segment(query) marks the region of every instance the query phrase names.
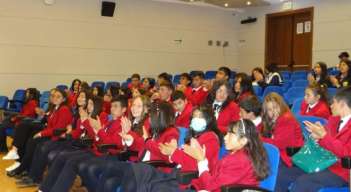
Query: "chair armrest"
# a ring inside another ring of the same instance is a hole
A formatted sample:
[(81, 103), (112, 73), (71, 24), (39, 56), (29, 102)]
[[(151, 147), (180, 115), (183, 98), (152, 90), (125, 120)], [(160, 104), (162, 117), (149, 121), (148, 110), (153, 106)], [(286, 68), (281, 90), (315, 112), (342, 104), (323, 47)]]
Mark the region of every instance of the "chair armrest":
[(264, 189), (254, 186), (237, 185), (225, 185), (227, 186), (222, 186), (221, 188), (221, 192), (240, 192), (244, 191), (257, 192), (269, 192), (268, 190)]
[(184, 185), (189, 185), (193, 179), (194, 179), (198, 178), (199, 172), (197, 171), (191, 171), (187, 172), (178, 172), (177, 175), (177, 180), (179, 184)]
[(121, 153), (119, 155), (119, 159), (122, 161), (126, 161), (130, 159), (130, 157), (138, 157), (138, 154), (140, 154), (136, 151), (127, 150), (125, 151), (121, 151)]
[(341, 158), (341, 163), (343, 168), (347, 169), (351, 169), (351, 157), (343, 157), (345, 158)]
[(55, 136), (59, 136), (66, 132), (68, 130), (65, 128), (60, 128), (58, 129), (54, 129), (53, 132), (54, 137)]
[(97, 148), (100, 153), (108, 153), (108, 150), (113, 149), (117, 149), (117, 145), (113, 144), (99, 144), (101, 145), (97, 145)]
[(290, 157), (297, 153), (301, 148), (302, 147), (287, 147), (286, 151), (288, 156), (290, 156)]
[(147, 161), (143, 162), (157, 168), (158, 167), (173, 168), (177, 165), (175, 163), (171, 163), (160, 160), (153, 160), (151, 161)]

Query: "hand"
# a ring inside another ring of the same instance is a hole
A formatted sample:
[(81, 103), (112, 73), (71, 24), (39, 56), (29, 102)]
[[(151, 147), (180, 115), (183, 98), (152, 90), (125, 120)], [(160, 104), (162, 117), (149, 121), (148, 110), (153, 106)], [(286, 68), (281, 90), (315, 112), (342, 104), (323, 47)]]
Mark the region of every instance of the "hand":
[(79, 113), (81, 121), (82, 122), (86, 120), (86, 118), (87, 120), (89, 116), (87, 110), (84, 109), (80, 107), (79, 109)]
[(143, 136), (144, 140), (148, 139), (149, 138), (149, 134), (144, 125), (143, 127)]
[(308, 131), (310, 132), (312, 137), (317, 140), (324, 138), (327, 133), (326, 130), (320, 122), (314, 123), (312, 123), (308, 121), (304, 121), (304, 123), (306, 126)]
[(131, 121), (126, 117), (122, 117), (121, 120), (122, 131), (125, 135), (126, 134), (131, 130), (131, 125), (132, 127)]
[(186, 86), (181, 84), (178, 84), (176, 88), (176, 90), (178, 90), (184, 92), (186, 88)]
[(330, 76), (330, 80), (333, 85), (337, 87), (339, 86), (339, 83), (336, 77), (334, 76)]
[(133, 140), (133, 138), (130, 134), (126, 134), (122, 132), (120, 133), (119, 134), (124, 141), (129, 141)]
[(201, 147), (197, 140), (193, 138), (191, 140), (191, 144), (189, 145), (184, 145), (184, 152), (190, 156), (198, 161), (201, 161), (206, 159), (206, 148), (205, 146)]
[(155, 92), (151, 97), (150, 99), (153, 101), (159, 99), (160, 97), (159, 93), (157, 92)]
[(100, 130), (102, 127), (102, 125), (99, 118), (96, 120), (92, 118), (89, 118), (89, 122), (92, 127), (93, 127), (96, 132)]
[(315, 80), (314, 76), (310, 73), (309, 73), (307, 78), (310, 84), (311, 84), (315, 82)]
[(160, 143), (159, 146), (160, 152), (165, 155), (170, 156), (172, 155), (177, 148), (177, 141), (174, 139), (172, 140), (168, 143), (163, 143), (165, 144)]
[(66, 128), (66, 134), (70, 134), (72, 131), (73, 130), (72, 125), (68, 125)]
[(36, 134), (33, 136), (33, 139), (41, 138), (41, 133), (40, 132)]
[(208, 90), (209, 90), (213, 87), (212, 86), (213, 81), (209, 80), (205, 80), (204, 82), (203, 80), (203, 85), (202, 86)]

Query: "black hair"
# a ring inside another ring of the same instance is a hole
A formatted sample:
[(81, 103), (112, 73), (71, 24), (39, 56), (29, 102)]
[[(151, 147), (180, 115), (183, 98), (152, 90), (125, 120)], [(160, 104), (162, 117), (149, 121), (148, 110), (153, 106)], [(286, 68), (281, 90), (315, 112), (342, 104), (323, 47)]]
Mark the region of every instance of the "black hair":
[(224, 72), (227, 77), (228, 75), (228, 79), (232, 78), (231, 77), (231, 70), (227, 67), (222, 66), (222, 67), (219, 68), (218, 71), (223, 71)]
[(139, 80), (141, 79), (140, 75), (138, 74), (132, 74), (131, 79), (135, 78)]
[(186, 78), (189, 82), (187, 85), (187, 86), (191, 85), (192, 80), (191, 76), (187, 73), (183, 73), (179, 76), (182, 78), (182, 77)]
[(151, 104), (150, 110), (151, 130), (151, 134), (153, 138), (158, 138), (166, 129), (171, 127), (174, 126), (175, 118), (175, 114), (173, 106), (169, 103), (164, 101), (159, 101)]
[(171, 82), (171, 75), (167, 73), (164, 72), (160, 74), (159, 73), (158, 78), (161, 78), (169, 82)]
[(29, 101), (34, 100), (38, 102), (39, 102), (40, 93), (39, 92), (36, 88), (28, 88), (27, 90), (26, 88), (26, 93), (28, 93), (28, 97), (27, 94), (24, 102), (24, 103), (28, 103)]
[(237, 82), (239, 78), (241, 79), (240, 86), (241, 89), (239, 93), (235, 93), (237, 98), (239, 96), (241, 96), (239, 95), (243, 93), (250, 92), (251, 94), (255, 94), (253, 89), (251, 77), (244, 73), (238, 73), (236, 76), (234, 86), (233, 84), (233, 89), (235, 86), (236, 80)]
[(340, 58), (338, 59), (342, 59), (344, 57), (349, 58), (349, 53), (347, 52), (341, 52), (338, 57)]
[(102, 87), (101, 86), (97, 86), (92, 89), (95, 89), (97, 90), (97, 95), (95, 96), (103, 97), (104, 95), (104, 91)]
[(256, 176), (258, 180), (262, 180), (268, 177), (270, 172), (270, 170), (268, 162), (268, 156), (266, 151), (263, 145), (263, 142), (260, 140), (258, 132), (256, 127), (252, 121), (247, 119), (243, 119), (232, 123), (230, 123), (228, 133), (233, 133), (233, 128), (236, 127), (237, 129), (236, 134), (241, 138), (245, 138), (247, 139), (247, 143), (244, 147), (244, 149), (247, 153), (252, 163), (255, 173)]
[(128, 106), (128, 98), (127, 100), (126, 96), (122, 95), (117, 95), (119, 96), (115, 97), (111, 100), (111, 104), (115, 102), (119, 102), (122, 108), (127, 108)]
[(231, 101), (233, 97), (233, 93), (230, 84), (226, 81), (215, 81), (212, 88), (207, 97), (207, 104), (212, 105), (216, 98), (216, 93), (218, 89), (220, 89), (221, 86), (225, 86), (228, 92), (228, 97), (224, 103), (222, 105), (221, 110), (225, 109), (225, 108)]
[(192, 78), (199, 77), (202, 79), (206, 78), (205, 77), (205, 75), (203, 71), (193, 71), (191, 74), (191, 76)]
[(252, 112), (256, 117), (261, 115), (262, 109), (262, 104), (259, 99), (255, 96), (250, 96), (240, 101), (239, 106), (243, 109), (248, 113)]
[(206, 121), (206, 123), (207, 125), (205, 130), (201, 132), (196, 132), (192, 129), (190, 128), (189, 132), (185, 140), (185, 143), (190, 143), (190, 139), (193, 137), (195, 138), (206, 132), (212, 131), (217, 135), (220, 145), (222, 145), (223, 141), (223, 135), (220, 130), (219, 130), (217, 125), (217, 121), (214, 115), (214, 113), (211, 106), (204, 104), (203, 105), (197, 106), (197, 107), (193, 109), (193, 112), (190, 121), (191, 121), (193, 117), (193, 113), (198, 110), (199, 111), (200, 111), (203, 117)]
[[(79, 82), (79, 87), (81, 83), (82, 83), (80, 79), (74, 79), (72, 82), (70, 89), (72, 91), (74, 91), (74, 84), (77, 82)], [(78, 87), (78, 89), (79, 89), (79, 88)]]
[(173, 92), (171, 96), (171, 100), (174, 101), (179, 100), (177, 99), (186, 100), (186, 97), (182, 91), (176, 90), (178, 91)]
[(267, 71), (271, 73), (278, 72), (279, 72), (278, 65), (278, 64), (273, 62), (269, 64), (266, 66)]
[(351, 87), (347, 87), (345, 88), (339, 89), (334, 97), (336, 99), (334, 100), (340, 101), (344, 101), (350, 109), (351, 107), (351, 96), (350, 98), (351, 92)]
[(93, 119), (97, 119), (101, 113), (102, 112), (103, 104), (103, 99), (101, 97), (95, 96), (91, 98), (88, 98), (93, 101), (94, 108), (91, 114), (90, 115)]

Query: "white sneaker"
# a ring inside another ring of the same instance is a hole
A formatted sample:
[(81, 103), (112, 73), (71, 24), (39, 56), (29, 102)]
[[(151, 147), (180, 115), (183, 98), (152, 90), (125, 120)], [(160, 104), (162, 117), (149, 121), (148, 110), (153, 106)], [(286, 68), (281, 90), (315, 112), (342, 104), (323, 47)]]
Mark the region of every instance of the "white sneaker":
[(1, 159), (6, 160), (15, 160), (19, 159), (19, 155), (18, 155), (17, 151), (13, 150), (11, 150)]
[(16, 161), (16, 162), (9, 167), (5, 169), (7, 172), (13, 171), (14, 170), (20, 166), (21, 164), (21, 163)]

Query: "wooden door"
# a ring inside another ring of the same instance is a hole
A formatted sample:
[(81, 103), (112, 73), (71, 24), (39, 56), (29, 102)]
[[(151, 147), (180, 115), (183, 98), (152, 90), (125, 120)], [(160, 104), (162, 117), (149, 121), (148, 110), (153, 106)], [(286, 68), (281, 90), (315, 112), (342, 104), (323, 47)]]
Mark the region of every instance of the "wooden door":
[(312, 50), (313, 28), (313, 8), (303, 9), (285, 12), (269, 14), (266, 17), (266, 36), (265, 65), (273, 62), (278, 64), (278, 67), (282, 70), (289, 70), (293, 71), (298, 70), (307, 70), (311, 69), (312, 61)]

